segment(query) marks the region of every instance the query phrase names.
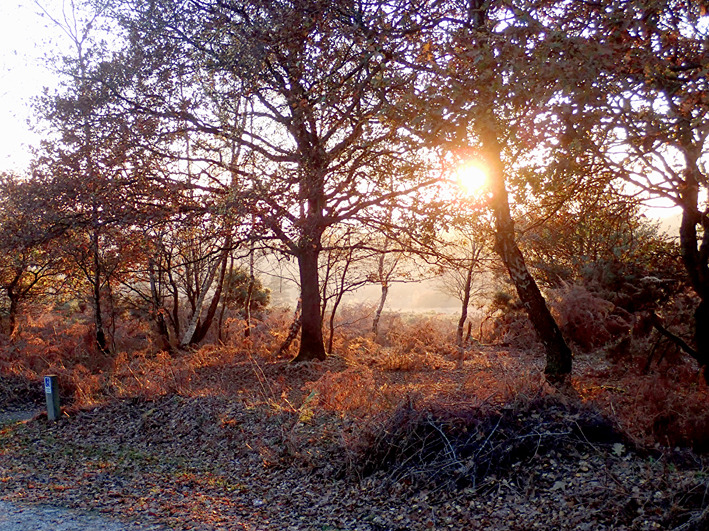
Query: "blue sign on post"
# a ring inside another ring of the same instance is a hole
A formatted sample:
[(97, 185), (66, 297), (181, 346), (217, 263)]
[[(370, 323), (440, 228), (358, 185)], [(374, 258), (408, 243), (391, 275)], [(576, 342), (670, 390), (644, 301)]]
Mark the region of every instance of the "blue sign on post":
[(58, 419), (61, 414), (58, 389), (57, 376), (55, 375), (49, 375), (44, 377), (44, 385), (47, 408), (47, 416), (50, 421), (54, 421)]

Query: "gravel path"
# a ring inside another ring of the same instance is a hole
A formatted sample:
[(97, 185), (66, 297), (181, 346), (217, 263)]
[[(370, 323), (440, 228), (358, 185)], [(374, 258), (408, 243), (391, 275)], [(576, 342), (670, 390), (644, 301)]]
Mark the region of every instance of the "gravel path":
[[(133, 523), (129, 524), (111, 519), (101, 515), (85, 513), (64, 508), (47, 506), (22, 506), (0, 500), (0, 531), (123, 531), (160, 531), (166, 529), (155, 525), (143, 526)], [(0, 409), (0, 423), (25, 421), (34, 417), (41, 410), (37, 409), (19, 408), (14, 410)]]
[(29, 420), (33, 418), (36, 414), (40, 413), (41, 409), (23, 409), (9, 410), (0, 408), (0, 423), (11, 422), (16, 422)]
[(111, 531), (157, 531), (165, 528), (153, 526), (141, 526), (137, 524), (128, 524), (107, 518), (99, 515), (83, 513), (62, 508), (43, 506), (19, 506), (12, 503), (0, 501), (0, 531), (92, 531), (96, 530)]

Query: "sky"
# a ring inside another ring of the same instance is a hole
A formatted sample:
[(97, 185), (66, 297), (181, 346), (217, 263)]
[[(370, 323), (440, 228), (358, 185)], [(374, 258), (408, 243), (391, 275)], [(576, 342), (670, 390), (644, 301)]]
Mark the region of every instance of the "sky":
[[(58, 30), (48, 19), (39, 15), (40, 11), (33, 0), (0, 0), (0, 172), (13, 170), (22, 171), (27, 165), (31, 157), (29, 146), (38, 144), (40, 136), (32, 132), (27, 122), (32, 114), (30, 105), (33, 98), (41, 95), (43, 87), (53, 88), (58, 82), (56, 77), (52, 74), (45, 57), (59, 47), (63, 40)], [(52, 11), (61, 9), (62, 0), (41, 0)]]

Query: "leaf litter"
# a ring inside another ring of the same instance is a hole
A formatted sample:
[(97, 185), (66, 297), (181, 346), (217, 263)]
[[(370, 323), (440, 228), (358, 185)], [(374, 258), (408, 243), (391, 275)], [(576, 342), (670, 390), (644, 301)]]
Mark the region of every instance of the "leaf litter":
[[(496, 401), (430, 400), (430, 396), (407, 392), (394, 408), (362, 413), (363, 401), (351, 412), (326, 407), (324, 378), (347, 373), (333, 361), (320, 368), (265, 365), (255, 381), (233, 372), (239, 390), (114, 399), (97, 406), (69, 409), (60, 421), (52, 424), (42, 414), (25, 423), (10, 419), (0, 425), (0, 498), (20, 504), (52, 504), (100, 513), (146, 525), (160, 525), (177, 530), (248, 529), (322, 530), (489, 529), (700, 529), (706, 523), (709, 489), (704, 459), (690, 450), (640, 447), (607, 417), (577, 399), (549, 392)], [(390, 381), (376, 380), (378, 401), (398, 382), (404, 390), (413, 380), (425, 389), (424, 373), (407, 375), (392, 371)], [(439, 379), (466, 373), (439, 372), (434, 376)], [(441, 392), (441, 382), (431, 385), (431, 393)]]

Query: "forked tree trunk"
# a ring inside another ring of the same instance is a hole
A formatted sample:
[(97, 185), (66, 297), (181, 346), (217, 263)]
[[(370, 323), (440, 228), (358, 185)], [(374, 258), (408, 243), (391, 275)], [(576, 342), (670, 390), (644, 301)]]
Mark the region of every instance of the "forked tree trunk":
[(203, 308), (205, 298), (213, 282), (220, 265), (221, 261), (217, 261), (211, 267), (199, 288), (199, 293), (194, 304), (194, 310), (183, 336), (180, 342), (180, 348), (187, 348), (191, 343), (199, 322)]
[(534, 328), (546, 351), (546, 363), (545, 372), (550, 379), (561, 379), (572, 371), (572, 353), (565, 341), (557, 324), (553, 318), (534, 279), (527, 269), (522, 253), (516, 243), (514, 225), (510, 212), (508, 194), (506, 189), (504, 173), (494, 116), (491, 111), (479, 125), (479, 130), (482, 146), (490, 175), (495, 227), (496, 249), (506, 268)]
[(301, 336), (299, 352), (293, 361), (297, 362), (326, 359), (326, 355), (323, 338), (322, 329), (321, 300), (319, 285), (318, 266), (319, 249), (317, 243), (312, 242), (302, 246), (298, 255), (298, 259), (301, 289), (302, 310), (301, 319)]
[(198, 325), (190, 341), (191, 346), (197, 344), (204, 339), (212, 324), (218, 308), (222, 293), (225, 279), (231, 244), (231, 236), (228, 236), (226, 241), (224, 250), (222, 251), (220, 272), (216, 288), (204, 319)]

